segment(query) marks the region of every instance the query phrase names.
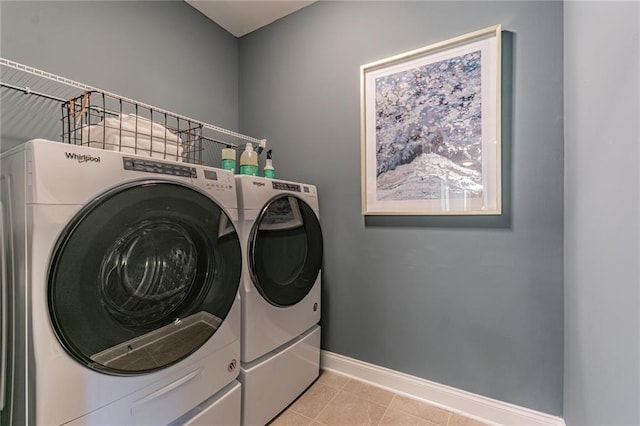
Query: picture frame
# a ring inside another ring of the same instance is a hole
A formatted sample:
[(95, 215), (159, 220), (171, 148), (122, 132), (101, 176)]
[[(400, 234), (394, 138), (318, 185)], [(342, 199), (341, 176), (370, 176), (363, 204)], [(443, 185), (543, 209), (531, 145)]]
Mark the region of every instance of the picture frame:
[(501, 24), (487, 28), (361, 66), (361, 187), (363, 215), (501, 215)]

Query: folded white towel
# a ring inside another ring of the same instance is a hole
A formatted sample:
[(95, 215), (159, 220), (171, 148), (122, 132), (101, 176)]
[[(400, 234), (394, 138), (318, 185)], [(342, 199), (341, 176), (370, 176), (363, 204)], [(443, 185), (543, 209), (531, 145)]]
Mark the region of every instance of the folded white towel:
[(146, 156), (180, 161), (183, 152), (182, 141), (176, 134), (159, 124), (133, 114), (126, 114), (116, 118), (107, 118), (95, 125), (83, 126), (81, 136), (83, 145), (87, 145), (91, 147), (123, 152)]
[(153, 141), (147, 138), (138, 137), (137, 139), (131, 136), (118, 137), (118, 135), (110, 135), (107, 139), (105, 145), (113, 146), (115, 151), (119, 148), (130, 148), (137, 151), (142, 155), (148, 155), (152, 157), (164, 157), (165, 155), (168, 157), (181, 157), (183, 149), (182, 146), (166, 143), (162, 140), (158, 139), (153, 139)]
[(97, 145), (94, 147), (98, 147), (97, 144), (104, 142), (105, 129), (101, 122), (100, 124), (96, 125), (88, 125), (82, 127), (81, 140), (82, 145), (88, 145), (94, 143)]
[(95, 125), (83, 126), (82, 130), (83, 134), (83, 141), (99, 141), (103, 140), (104, 135), (115, 134), (124, 136), (156, 138), (175, 143), (183, 143), (177, 135), (160, 124), (132, 114), (125, 114), (117, 118), (107, 118)]
[(125, 135), (125, 131), (131, 133), (126, 136), (134, 136), (135, 134), (149, 136), (153, 138), (162, 138), (163, 140), (181, 143), (180, 138), (162, 125), (156, 122), (152, 122), (145, 118), (132, 114), (126, 114), (119, 117), (121, 118), (122, 134)]
[(182, 146), (177, 146), (154, 140), (153, 143), (148, 139), (138, 139), (136, 140), (132, 137), (126, 137), (120, 138), (116, 135), (111, 135), (103, 142), (94, 140), (84, 144), (90, 147), (135, 154), (144, 156), (181, 161), (183, 149)]
[[(184, 161), (180, 155), (159, 153), (154, 151), (142, 150), (143, 149), (127, 146), (117, 146), (112, 150), (116, 151), (129, 154), (166, 160), (177, 161), (179, 162)], [(110, 149), (109, 147), (105, 149)]]

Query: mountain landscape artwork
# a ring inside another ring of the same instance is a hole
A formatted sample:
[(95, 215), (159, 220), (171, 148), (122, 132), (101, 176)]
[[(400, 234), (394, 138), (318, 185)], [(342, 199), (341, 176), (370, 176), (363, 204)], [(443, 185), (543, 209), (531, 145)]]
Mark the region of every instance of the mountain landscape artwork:
[(490, 27), (361, 66), (362, 150), (362, 214), (443, 215), (501, 215), (501, 24)]
[(377, 78), (375, 82), (376, 136), (376, 183), (378, 200), (396, 200), (439, 199), (444, 191), (449, 191), (450, 196), (469, 196), (478, 197), (482, 195), (482, 171), (481, 167), (482, 141), (481, 53), (480, 50), (404, 71)]

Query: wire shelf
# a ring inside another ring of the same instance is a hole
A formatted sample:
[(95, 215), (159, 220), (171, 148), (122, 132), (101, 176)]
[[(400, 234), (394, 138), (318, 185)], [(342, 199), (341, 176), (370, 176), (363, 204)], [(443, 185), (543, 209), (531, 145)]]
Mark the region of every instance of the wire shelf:
[[(0, 85), (2, 89), (2, 106), (3, 150), (33, 137), (49, 138), (63, 142), (120, 150), (153, 157), (181, 159), (187, 162), (214, 165), (212, 157), (219, 158), (219, 152), (211, 154), (211, 150), (218, 151), (225, 147), (237, 148), (249, 142), (260, 152), (266, 145), (266, 140), (256, 138), (194, 119), (121, 96), (4, 58), (0, 58)], [(62, 132), (60, 132), (60, 108), (62, 108)], [(202, 155), (209, 151), (209, 161)]]

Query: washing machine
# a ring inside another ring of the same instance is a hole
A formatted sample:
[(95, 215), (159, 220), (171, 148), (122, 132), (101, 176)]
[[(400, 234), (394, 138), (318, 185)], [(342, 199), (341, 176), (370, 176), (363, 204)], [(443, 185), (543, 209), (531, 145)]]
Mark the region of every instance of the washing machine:
[(317, 189), (314, 185), (250, 176), (236, 176), (239, 212), (239, 230), (244, 260), (240, 292), (242, 303), (242, 332), (240, 380), (242, 384), (242, 424), (247, 425), (264, 425), (292, 402), (317, 378), (319, 373), (320, 343), (321, 268), (323, 252), (323, 242), (320, 221)]
[(240, 424), (241, 386), (238, 380), (241, 326), (239, 288), (242, 260), (236, 225), (238, 211), (234, 177), (227, 171), (179, 162), (163, 161), (121, 153), (43, 140), (33, 140), (1, 156), (1, 182), (5, 262), (3, 270), (3, 321), (2, 341), (7, 352), (2, 365), (5, 382), (2, 419), (10, 425), (168, 425)]

